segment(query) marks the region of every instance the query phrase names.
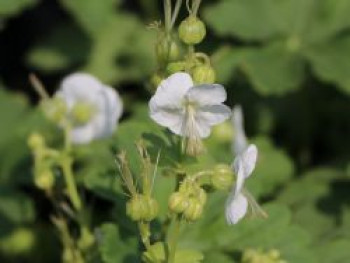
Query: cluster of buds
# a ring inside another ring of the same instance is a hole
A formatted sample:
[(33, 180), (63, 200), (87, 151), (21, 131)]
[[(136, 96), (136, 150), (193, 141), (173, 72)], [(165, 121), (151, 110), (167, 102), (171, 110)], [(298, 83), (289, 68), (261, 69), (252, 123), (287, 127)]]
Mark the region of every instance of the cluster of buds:
[(156, 218), (158, 214), (159, 210), (158, 202), (152, 197), (152, 192), (154, 176), (155, 171), (152, 171), (152, 164), (150, 158), (146, 149), (142, 141), (137, 143), (137, 147), (141, 158), (142, 163), (142, 167), (140, 175), (140, 178), (142, 182), (141, 189), (137, 189), (134, 183), (134, 177), (129, 167), (128, 161), (125, 152), (122, 152), (118, 157), (120, 174), (122, 178), (124, 184), (129, 193), (130, 198), (127, 202), (126, 207), (126, 213), (133, 221), (142, 222), (149, 222)]
[(184, 219), (190, 222), (193, 222), (199, 219), (203, 212), (203, 209), (207, 199), (207, 195), (205, 191), (196, 181), (191, 178), (187, 178), (181, 183), (179, 188), (177, 192), (175, 192), (170, 196), (169, 201), (169, 207), (170, 211), (174, 213), (183, 215)]
[(33, 171), (34, 177), (34, 183), (36, 187), (40, 189), (45, 191), (49, 191), (53, 188), (55, 181), (55, 177), (53, 172), (53, 168), (55, 164), (55, 160), (58, 153), (51, 149), (47, 147), (44, 138), (39, 133), (34, 133), (29, 136), (28, 141), (28, 145), (32, 151), (34, 155), (34, 167)]
[(262, 250), (248, 249), (244, 251), (242, 258), (242, 263), (286, 263), (288, 262), (282, 259), (279, 251), (275, 249), (272, 249), (264, 253)]
[(157, 23), (158, 36), (155, 49), (158, 65), (157, 72), (152, 76), (151, 81), (152, 86), (156, 88), (162, 80), (177, 72), (185, 72), (191, 75), (195, 84), (211, 84), (215, 82), (216, 75), (211, 63), (209, 56), (204, 53), (195, 51), (195, 46), (201, 43), (204, 39), (206, 35), (206, 27), (202, 20), (198, 17), (198, 11), (201, 1), (202, 0), (192, 0), (191, 6), (189, 0), (187, 0), (187, 9), (189, 14), (179, 25), (177, 32), (173, 29), (175, 21), (179, 11), (182, 1), (178, 0), (172, 14), (170, 1), (165, 1), (165, 23), (164, 27), (160, 27)]

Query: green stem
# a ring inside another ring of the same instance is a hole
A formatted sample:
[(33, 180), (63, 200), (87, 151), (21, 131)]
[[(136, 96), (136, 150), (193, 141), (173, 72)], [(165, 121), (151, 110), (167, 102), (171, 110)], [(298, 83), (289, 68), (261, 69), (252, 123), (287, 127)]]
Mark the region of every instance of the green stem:
[(175, 215), (174, 222), (173, 230), (172, 232), (168, 242), (168, 263), (173, 263), (175, 262), (175, 258), (178, 240), (179, 235), (180, 231), (181, 223), (181, 219), (176, 216)]
[(67, 187), (68, 195), (74, 207), (77, 211), (80, 211), (82, 207), (82, 203), (79, 196), (73, 174), (71, 164), (72, 166), (72, 162), (70, 158), (66, 156), (62, 159), (61, 164), (62, 169), (64, 177)]
[(164, 5), (165, 27), (165, 31), (168, 33), (170, 33), (171, 27), (171, 17), (172, 11), (171, 4), (171, 0), (164, 0)]
[(64, 129), (64, 150), (62, 154), (61, 165), (61, 166), (66, 184), (68, 193), (68, 195), (74, 207), (79, 212), (82, 208), (82, 203), (80, 197), (78, 193), (77, 187), (73, 173), (72, 168), (72, 160), (69, 155), (70, 155), (71, 149), (72, 148), (70, 138), (70, 134), (71, 128), (69, 124), (66, 124)]

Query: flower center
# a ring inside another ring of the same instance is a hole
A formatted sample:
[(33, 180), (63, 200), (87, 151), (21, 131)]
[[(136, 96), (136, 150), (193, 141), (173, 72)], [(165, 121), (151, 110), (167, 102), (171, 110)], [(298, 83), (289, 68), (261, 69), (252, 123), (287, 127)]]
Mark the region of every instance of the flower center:
[(79, 102), (75, 104), (71, 112), (71, 115), (74, 122), (75, 123), (78, 125), (83, 125), (90, 121), (96, 111), (95, 107), (92, 105), (88, 103), (84, 102)]
[(186, 139), (185, 140), (185, 149), (186, 153), (192, 156), (196, 156), (202, 153), (204, 149), (198, 129), (198, 126), (196, 120), (196, 110), (198, 106), (197, 102), (191, 101), (186, 98), (183, 102), (183, 106), (185, 110), (185, 116), (183, 125), (182, 130), (183, 128), (183, 133)]

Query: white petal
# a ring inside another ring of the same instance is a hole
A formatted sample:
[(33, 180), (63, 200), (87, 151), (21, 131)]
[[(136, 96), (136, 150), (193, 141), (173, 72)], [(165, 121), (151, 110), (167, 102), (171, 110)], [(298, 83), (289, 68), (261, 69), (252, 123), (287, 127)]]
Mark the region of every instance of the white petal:
[(181, 108), (183, 99), (185, 95), (188, 91), (193, 85), (192, 79), (190, 75), (186, 73), (175, 73), (166, 79), (162, 81), (158, 87), (156, 92), (151, 99), (149, 105), (151, 110), (155, 110), (160, 107), (164, 107), (169, 109)]
[(225, 211), (226, 219), (228, 224), (235, 224), (237, 223), (246, 215), (248, 207), (248, 202), (246, 198), (243, 194), (240, 194), (236, 196), (231, 195), (226, 202), (226, 206)]
[(70, 75), (63, 79), (60, 88), (57, 93), (58, 96), (63, 97), (67, 104), (68, 108), (72, 108), (75, 102), (79, 101), (90, 102), (94, 102), (96, 98), (96, 94), (102, 89), (102, 84), (94, 77), (88, 74), (82, 73), (76, 73)]
[(249, 177), (255, 168), (256, 162), (257, 162), (258, 150), (256, 146), (257, 145), (252, 144), (250, 145), (249, 145), (247, 149), (242, 153), (241, 158), (243, 166), (245, 178)]
[(234, 164), (235, 166), (236, 181), (235, 184), (234, 195), (236, 196), (240, 194), (242, 190), (246, 177), (244, 172), (244, 168), (243, 163), (240, 157), (236, 157)]
[(204, 106), (199, 108), (197, 111), (197, 119), (202, 121), (206, 123), (211, 126), (219, 124), (223, 122), (229, 118), (231, 114), (231, 112), (230, 108), (225, 105), (207, 105), (209, 106)]
[(190, 89), (187, 95), (187, 97), (190, 101), (194, 101), (198, 103), (201, 106), (220, 104), (224, 102), (226, 100), (227, 96), (226, 92), (223, 86), (222, 86), (218, 84), (202, 84), (204, 85), (199, 85), (194, 87)]
[(123, 105), (121, 100), (117, 92), (112, 88), (107, 86), (103, 86), (103, 89), (98, 93), (98, 97), (96, 99), (96, 104), (98, 104), (99, 111), (96, 115), (91, 121), (95, 130), (94, 138), (100, 138), (105, 137), (111, 135), (116, 129), (119, 118), (121, 117)]
[(232, 122), (234, 127), (235, 133), (232, 148), (235, 155), (238, 155), (242, 153), (246, 148), (248, 144), (247, 141), (244, 128), (244, 121), (243, 116), (242, 109), (240, 105), (238, 105), (234, 107), (232, 117)]
[(174, 109), (163, 107), (155, 107), (153, 108), (151, 104), (150, 107), (150, 116), (154, 121), (160, 125), (168, 128), (174, 133), (178, 135), (183, 135), (182, 129), (182, 125), (184, 117), (184, 114), (182, 113), (182, 109)]
[(73, 128), (70, 134), (70, 138), (73, 144), (86, 144), (90, 142), (94, 139), (94, 129), (93, 124), (92, 126), (90, 122), (86, 125)]

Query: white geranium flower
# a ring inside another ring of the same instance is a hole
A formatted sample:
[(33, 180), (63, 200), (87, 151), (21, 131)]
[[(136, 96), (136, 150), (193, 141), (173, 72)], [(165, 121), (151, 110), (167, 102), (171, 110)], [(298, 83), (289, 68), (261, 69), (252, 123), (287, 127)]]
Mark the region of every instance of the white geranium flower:
[(248, 207), (250, 207), (252, 213), (257, 216), (267, 217), (267, 215), (258, 204), (253, 197), (244, 187), (244, 182), (252, 173), (255, 168), (256, 162), (257, 162), (258, 152), (256, 145), (252, 144), (248, 145), (243, 125), (243, 115), (240, 106), (236, 106), (233, 111), (233, 123), (236, 130), (234, 142), (232, 147), (236, 157), (234, 158), (233, 169), (236, 175), (236, 181), (226, 202), (225, 215), (228, 224), (236, 224), (248, 213)]
[(233, 152), (236, 156), (243, 152), (247, 147), (248, 144), (245, 132), (244, 125), (244, 121), (242, 109), (240, 105), (238, 105), (233, 108), (232, 118), (232, 122), (234, 127), (235, 135), (233, 142), (232, 148)]
[(186, 138), (186, 152), (191, 155), (198, 155), (202, 150), (202, 144), (201, 139), (210, 136), (211, 126), (216, 125), (224, 121), (230, 117), (231, 111), (227, 106), (223, 104), (227, 97), (225, 89), (221, 85), (215, 84), (206, 84), (194, 86), (191, 76), (186, 73), (176, 73), (161, 82), (156, 92), (149, 102), (150, 116), (154, 121), (163, 126), (168, 128), (174, 133)]
[(73, 126), (70, 134), (71, 142), (78, 144), (83, 144), (88, 143), (93, 140), (111, 135), (117, 127), (118, 120), (121, 116), (123, 107), (121, 99), (117, 92), (112, 88), (105, 85), (91, 75), (83, 73), (77, 73), (67, 76), (62, 82), (60, 88), (56, 93), (57, 97), (62, 99), (66, 103), (67, 109), (67, 118), (72, 125)]

